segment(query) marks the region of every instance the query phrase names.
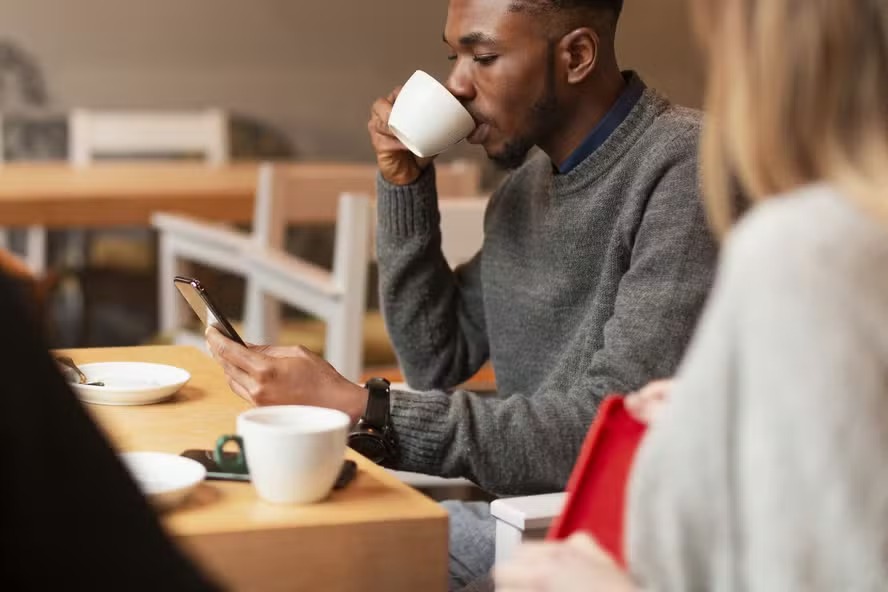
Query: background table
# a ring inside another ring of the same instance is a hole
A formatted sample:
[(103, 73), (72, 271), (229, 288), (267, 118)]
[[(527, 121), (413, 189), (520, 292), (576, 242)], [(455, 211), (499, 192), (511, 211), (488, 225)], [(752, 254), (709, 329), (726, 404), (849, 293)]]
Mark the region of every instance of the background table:
[(0, 166), (0, 226), (87, 227), (127, 225), (149, 226), (151, 214), (156, 211), (178, 212), (216, 221), (247, 222), (252, 219), (258, 172), (258, 163), (237, 163), (214, 167), (195, 162), (147, 163), (103, 163), (80, 168), (63, 163), (11, 163)]
[[(349, 450), (359, 469), (354, 482), (322, 503), (303, 506), (269, 504), (258, 499), (250, 483), (205, 481), (183, 506), (163, 516), (166, 527), (199, 562), (234, 590), (342, 591), (347, 590), (426, 591), (445, 590), (447, 579), (447, 513), (438, 505), (363, 458)], [(121, 450), (148, 450), (178, 453), (190, 448), (211, 448), (219, 435), (235, 431), (235, 416), (249, 406), (230, 391), (221, 370), (211, 358), (195, 348), (179, 346), (68, 350), (64, 352), (78, 363), (105, 361), (140, 361), (170, 364), (185, 368), (193, 375), (189, 383), (169, 402), (139, 407), (86, 406)]]

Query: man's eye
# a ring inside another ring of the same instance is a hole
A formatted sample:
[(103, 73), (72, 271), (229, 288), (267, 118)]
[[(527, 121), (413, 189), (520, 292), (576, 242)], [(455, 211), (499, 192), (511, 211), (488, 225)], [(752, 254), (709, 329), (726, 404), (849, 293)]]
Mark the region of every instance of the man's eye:
[(484, 55), (474, 56), (473, 59), (475, 62), (481, 65), (489, 65), (493, 63), (498, 57), (497, 55), (493, 54), (486, 54)]
[(447, 58), (448, 61), (456, 61), (457, 57), (457, 55), (453, 54), (455, 55), (448, 55)]

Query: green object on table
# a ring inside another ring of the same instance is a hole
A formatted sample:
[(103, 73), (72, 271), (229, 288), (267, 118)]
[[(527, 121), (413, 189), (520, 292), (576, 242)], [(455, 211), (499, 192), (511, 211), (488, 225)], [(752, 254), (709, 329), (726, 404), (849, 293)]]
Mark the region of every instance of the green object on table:
[[(228, 434), (221, 436), (217, 439), (213, 454), (214, 460), (219, 467), (224, 471), (234, 473), (248, 473), (244, 451), (244, 442), (241, 436)], [(236, 458), (226, 457), (223, 453), (223, 448), (229, 441), (233, 441), (237, 443), (239, 449)]]

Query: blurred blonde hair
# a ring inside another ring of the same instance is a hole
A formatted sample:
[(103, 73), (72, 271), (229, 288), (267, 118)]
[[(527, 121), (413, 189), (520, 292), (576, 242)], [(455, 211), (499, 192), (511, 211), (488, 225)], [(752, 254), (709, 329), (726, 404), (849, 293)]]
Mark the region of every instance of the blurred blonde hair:
[(708, 59), (708, 78), (705, 103), (707, 118), (701, 143), (703, 189), (711, 224), (721, 235), (735, 219), (734, 197), (737, 190), (754, 202), (812, 182), (829, 181), (877, 215), (888, 221), (888, 0), (693, 0), (695, 27)]

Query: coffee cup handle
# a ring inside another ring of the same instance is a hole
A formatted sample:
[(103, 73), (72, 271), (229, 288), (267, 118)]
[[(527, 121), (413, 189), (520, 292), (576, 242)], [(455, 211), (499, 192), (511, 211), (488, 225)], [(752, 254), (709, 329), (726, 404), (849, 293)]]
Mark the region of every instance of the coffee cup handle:
[[(213, 453), (213, 457), (215, 462), (223, 471), (235, 473), (246, 473), (247, 471), (244, 453), (244, 442), (241, 436), (228, 434), (220, 436), (217, 440)], [(234, 441), (238, 446), (238, 452), (236, 458), (225, 457), (223, 453), (223, 447), (230, 441)]]

